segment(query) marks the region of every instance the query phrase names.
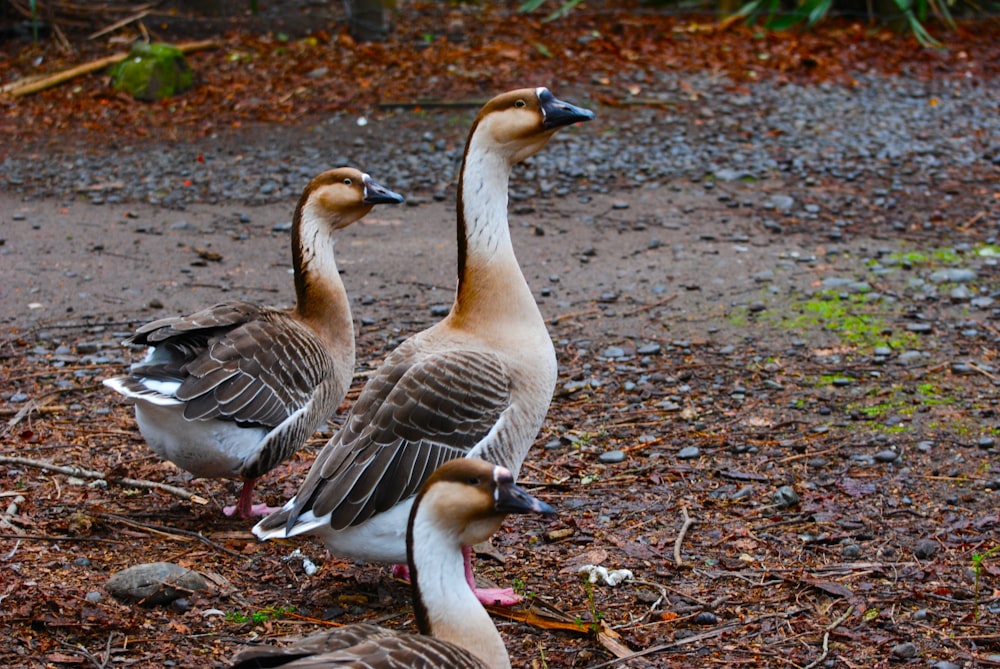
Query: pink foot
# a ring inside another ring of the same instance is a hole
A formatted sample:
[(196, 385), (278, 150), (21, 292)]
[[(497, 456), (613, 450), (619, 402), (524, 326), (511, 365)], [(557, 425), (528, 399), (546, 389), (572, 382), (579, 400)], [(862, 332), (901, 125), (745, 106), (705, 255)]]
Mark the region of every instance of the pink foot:
[(392, 573), (393, 577), (404, 581), (408, 583), (410, 581), (409, 574), (409, 570), (408, 565), (402, 564), (393, 564), (392, 567)]
[(265, 504), (252, 504), (252, 499), (253, 489), (256, 479), (252, 479), (244, 481), (237, 505), (224, 507), (223, 512), (226, 516), (231, 516), (235, 515), (244, 519), (263, 516), (271, 513), (280, 509), (280, 507), (271, 507)]
[(464, 561), (466, 580), (480, 602), (489, 606), (513, 606), (523, 601), (523, 597), (516, 595), (512, 589), (496, 588), (477, 588), (471, 562), (473, 550), (471, 546), (463, 546), (462, 549)]
[(281, 509), (283, 507), (272, 507), (262, 503), (260, 504), (254, 504), (250, 505), (248, 510), (241, 511), (239, 505), (224, 507), (223, 512), (226, 516), (232, 516), (236, 515), (241, 518), (245, 518), (260, 517), (268, 515)]
[(482, 604), (489, 606), (513, 606), (522, 602), (524, 598), (514, 593), (513, 589), (495, 588), (473, 588), (475, 595)]

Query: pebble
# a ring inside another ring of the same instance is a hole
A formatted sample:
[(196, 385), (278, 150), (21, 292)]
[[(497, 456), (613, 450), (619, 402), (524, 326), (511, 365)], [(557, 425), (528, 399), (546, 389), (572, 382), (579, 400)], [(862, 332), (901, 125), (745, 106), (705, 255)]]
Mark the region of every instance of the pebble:
[(113, 596), (121, 600), (135, 602), (150, 606), (165, 604), (196, 591), (206, 591), (209, 587), (207, 580), (199, 573), (168, 562), (157, 562), (137, 565), (115, 573), (107, 581), (106, 588)]
[(912, 659), (917, 656), (918, 650), (916, 645), (910, 642), (905, 642), (894, 646), (891, 650), (891, 655), (895, 658), (902, 660)]
[(614, 464), (622, 462), (626, 459), (626, 455), (624, 451), (620, 450), (612, 450), (600, 454), (598, 457), (599, 462), (606, 464)]
[(899, 458), (899, 454), (895, 451), (891, 450), (883, 450), (876, 453), (873, 457), (875, 461), (885, 463), (895, 462)]
[(103, 598), (102, 594), (97, 591), (90, 591), (85, 596), (85, 600), (90, 603), (95, 604), (100, 602)]
[(800, 501), (799, 495), (792, 486), (785, 485), (779, 488), (774, 492), (773, 499), (775, 504), (780, 508), (791, 508), (798, 505)]
[(683, 448), (678, 452), (677, 457), (680, 460), (688, 460), (698, 458), (700, 455), (700, 449), (695, 446), (688, 446)]
[(719, 621), (718, 617), (710, 612), (704, 611), (695, 615), (692, 619), (692, 624), (699, 625), (717, 625)]
[(937, 554), (939, 547), (936, 541), (928, 539), (921, 539), (915, 543), (912, 550), (915, 557), (924, 560), (932, 558)]
[(946, 660), (942, 660), (931, 665), (931, 669), (961, 669), (961, 666)]
[(933, 283), (967, 283), (974, 282), (978, 277), (978, 273), (973, 269), (951, 268), (934, 271), (926, 278)]

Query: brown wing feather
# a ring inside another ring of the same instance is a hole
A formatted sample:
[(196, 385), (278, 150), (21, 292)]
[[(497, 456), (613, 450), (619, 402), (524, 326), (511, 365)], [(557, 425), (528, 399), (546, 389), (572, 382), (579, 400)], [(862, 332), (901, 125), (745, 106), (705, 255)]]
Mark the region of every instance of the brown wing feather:
[(510, 379), (506, 367), (497, 356), (478, 350), (451, 350), (445, 353), (422, 354), (415, 345), (403, 345), (392, 354), (367, 384), (340, 431), (322, 450), (298, 493), (294, 510), (269, 517), (267, 525), (273, 527), (292, 522), (301, 512), (309, 508), (317, 517), (331, 513), (331, 526), (336, 530), (357, 524), (415, 494), (429, 474), (445, 461), (465, 455), (490, 432), (510, 403)]
[(332, 370), (333, 359), (313, 332), (283, 311), (244, 303), (219, 304), (186, 317), (165, 319), (142, 326), (131, 339), (133, 343), (157, 346), (157, 352), (151, 360), (134, 367), (132, 375), (180, 381), (176, 397), (185, 402), (185, 417), (191, 420), (222, 418), (245, 424), (274, 427), (308, 402), (314, 390)]
[(340, 666), (345, 667), (384, 669), (484, 669), (486, 665), (467, 650), (432, 637), (400, 633), (370, 625), (348, 626), (306, 637), (284, 647), (269, 647), (249, 648), (242, 651), (233, 659), (230, 669), (250, 669), (266, 667), (286, 667), (290, 669), (329, 669)]

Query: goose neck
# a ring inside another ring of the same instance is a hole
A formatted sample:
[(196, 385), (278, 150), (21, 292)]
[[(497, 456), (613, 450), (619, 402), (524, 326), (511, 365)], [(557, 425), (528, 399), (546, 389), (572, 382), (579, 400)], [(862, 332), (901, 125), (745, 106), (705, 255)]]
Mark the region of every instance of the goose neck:
[(462, 647), (478, 657), (492, 669), (511, 669), (510, 660), (504, 643), (488, 614), (466, 582), (462, 548), (457, 538), (435, 526), (434, 522), (416, 513), (411, 526), (409, 546), (419, 546), (418, 550), (410, 550), (409, 563), (417, 625), (421, 632)]

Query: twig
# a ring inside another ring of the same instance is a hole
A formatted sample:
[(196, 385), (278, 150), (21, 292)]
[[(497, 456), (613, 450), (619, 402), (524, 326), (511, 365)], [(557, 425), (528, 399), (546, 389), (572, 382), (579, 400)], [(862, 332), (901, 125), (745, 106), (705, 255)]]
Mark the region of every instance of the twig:
[(159, 525), (139, 522), (116, 514), (104, 513), (99, 513), (98, 517), (154, 532), (169, 537), (176, 538), (181, 537), (194, 539), (214, 549), (234, 557), (243, 557), (240, 553), (229, 549), (217, 543), (197, 532), (175, 528), (171, 528)]
[(681, 546), (689, 527), (695, 522), (688, 514), (686, 507), (682, 507), (681, 510), (683, 521), (682, 526), (674, 543), (674, 554), (675, 564), (679, 567), (683, 566), (683, 562), (681, 556)]
[(575, 312), (571, 312), (564, 314), (555, 316), (549, 319), (549, 325), (558, 325), (561, 321), (575, 318), (579, 316), (598, 314), (602, 311), (596, 308), (589, 309)]
[(93, 40), (127, 25), (134, 21), (140, 20), (150, 13), (151, 9), (158, 3), (152, 3), (141, 7), (137, 9), (137, 13), (133, 15), (120, 20), (109, 25), (102, 29), (87, 36), (87, 40)]
[[(70, 68), (43, 78), (26, 81), (19, 80), (0, 87), (0, 94), (8, 94), (14, 97), (18, 97), (38, 92), (57, 85), (82, 75), (98, 71), (127, 58), (129, 54), (121, 52)], [(219, 43), (215, 40), (205, 40), (175, 45), (181, 52), (185, 53), (217, 47)]]
[(620, 664), (630, 660), (661, 652), (693, 643), (697, 643), (714, 638), (738, 628), (742, 626), (747, 627), (769, 618), (790, 618), (800, 614), (807, 609), (800, 608), (780, 613), (763, 615), (746, 620), (741, 623), (735, 622), (722, 625), (712, 630), (681, 639), (673, 642), (661, 644), (644, 649), (623, 657), (619, 657), (593, 666), (588, 669), (602, 669)]
[(827, 657), (829, 650), (829, 636), (830, 632), (840, 625), (850, 616), (854, 609), (854, 606), (849, 606), (845, 612), (837, 619), (832, 623), (826, 627), (823, 638), (823, 652), (817, 659), (802, 669), (812, 669), (821, 663)]
[(113, 483), (126, 487), (161, 490), (190, 502), (203, 505), (208, 503), (208, 500), (198, 495), (177, 487), (158, 482), (125, 478), (109, 477), (106, 473), (84, 469), (76, 466), (62, 466), (47, 462), (16, 456), (6, 456), (0, 455), (0, 464), (14, 464), (47, 470), (73, 477), (92, 479)]
[(621, 315), (625, 317), (630, 316), (665, 305), (677, 298), (677, 294), (673, 294), (665, 298), (654, 303), (644, 305), (622, 313)]
[(993, 374), (987, 371), (975, 363), (968, 363), (969, 368), (970, 368), (981, 374), (994, 381), (1000, 380), (1000, 378)]
[(61, 394), (64, 390), (60, 390), (48, 394), (36, 400), (32, 400), (26, 403), (6, 424), (0, 434), (7, 433), (29, 414), (33, 411), (40, 410)]
[(820, 451), (805, 452), (776, 460), (776, 464), (785, 464), (807, 458), (824, 455), (840, 450), (839, 446)]

